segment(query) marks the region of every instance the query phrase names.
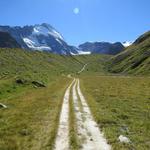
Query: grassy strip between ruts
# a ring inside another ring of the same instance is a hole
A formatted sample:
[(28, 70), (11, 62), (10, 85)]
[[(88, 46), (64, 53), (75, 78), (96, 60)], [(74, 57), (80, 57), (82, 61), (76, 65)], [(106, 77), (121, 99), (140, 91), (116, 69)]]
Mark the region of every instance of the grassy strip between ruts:
[[(70, 150), (78, 150), (79, 148), (79, 143), (77, 135), (77, 128), (76, 119), (74, 106), (73, 97), (73, 93), (72, 95), (73, 90), (70, 91), (69, 110), (69, 130), (70, 144)], [(71, 88), (72, 90), (73, 86), (73, 84)]]
[[(95, 119), (104, 133), (108, 141), (112, 146), (113, 150), (128, 150), (132, 149), (141, 150), (150, 150), (150, 121), (149, 123), (150, 115), (149, 103), (150, 101), (150, 95), (149, 90), (150, 86), (150, 82), (149, 78), (139, 77), (127, 77), (103, 76), (81, 76), (81, 84), (83, 92), (87, 100), (92, 112)], [(129, 138), (131, 142), (127, 144), (119, 142), (118, 138), (121, 134)]]
[(4, 100), (2, 97), (1, 101), (6, 103), (8, 107), (7, 109), (0, 109), (0, 150), (9, 150), (7, 149), (16, 150), (26, 150), (31, 149), (29, 150), (46, 149), (52, 149), (54, 142), (58, 126), (59, 115), (61, 108), (63, 96), (66, 88), (68, 84), (69, 79), (65, 77), (61, 77), (54, 81), (56, 82), (52, 82), (45, 88), (37, 88), (39, 89), (31, 88), (28, 90), (22, 91), (22, 94), (17, 94), (16, 92), (17, 96), (10, 95)]

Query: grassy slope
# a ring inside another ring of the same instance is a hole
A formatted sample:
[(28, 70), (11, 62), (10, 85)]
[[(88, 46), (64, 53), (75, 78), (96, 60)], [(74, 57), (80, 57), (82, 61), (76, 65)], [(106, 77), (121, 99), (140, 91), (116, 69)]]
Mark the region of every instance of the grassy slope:
[(108, 63), (108, 67), (109, 71), (113, 72), (114, 73), (127, 73), (132, 74), (149, 75), (150, 73), (150, 31), (149, 31), (137, 39), (133, 45), (129, 47), (123, 52), (117, 55), (111, 59)]
[(17, 77), (20, 76), (23, 78), (38, 80), (40, 80), (46, 82), (50, 81), (50, 78), (54, 76), (64, 75), (65, 75), (69, 72), (74, 72), (80, 68), (83, 64), (78, 62), (74, 59), (71, 57), (62, 56), (40, 52), (38, 51), (27, 51), (19, 49), (0, 49), (0, 76), (3, 77), (13, 76)]
[(86, 74), (90, 75), (97, 74), (105, 75), (109, 74), (105, 69), (104, 65), (107, 60), (112, 56), (110, 55), (104, 55), (96, 54), (98, 55), (93, 54), (93, 55), (86, 56), (82, 56), (82, 59), (81, 56), (76, 56), (76, 60), (77, 59), (84, 61), (85, 62), (83, 63), (88, 65), (84, 68), (86, 69), (80, 74), (84, 75), (88, 75)]
[(101, 65), (101, 62), (109, 56), (102, 55), (80, 56), (64, 56), (52, 54), (44, 52), (34, 51), (29, 51), (18, 49), (0, 49), (0, 78), (13, 77), (17, 78), (18, 77), (24, 78), (32, 80), (39, 80), (45, 82), (49, 82), (51, 77), (70, 74), (73, 73), (73, 74), (77, 72), (82, 68), (84, 64), (88, 63), (91, 67), (89, 71), (89, 72), (100, 71), (99, 69)]

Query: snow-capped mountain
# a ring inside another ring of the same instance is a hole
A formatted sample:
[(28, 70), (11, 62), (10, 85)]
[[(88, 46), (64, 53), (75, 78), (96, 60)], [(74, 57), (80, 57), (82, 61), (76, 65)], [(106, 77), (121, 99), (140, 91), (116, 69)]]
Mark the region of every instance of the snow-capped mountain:
[(19, 27), (18, 26), (14, 27), (6, 26), (0, 26), (0, 31), (7, 32), (20, 44), (23, 49), (38, 50), (43, 51), (47, 51), (58, 54), (65, 54), (63, 55), (72, 54), (78, 54), (78, 49), (72, 46), (69, 46), (65, 41), (62, 35), (54, 28), (51, 25), (44, 23), (40, 25), (39, 25)]
[(46, 23), (42, 23), (44, 24), (40, 24), (34, 25), (21, 27), (19, 26), (14, 27), (6, 26), (0, 26), (0, 31), (5, 32), (7, 32), (18, 44), (21, 48), (26, 49), (33, 50), (46, 51), (57, 54), (68, 55), (80, 55), (97, 53), (104, 54), (112, 54), (114, 55), (120, 52), (126, 47), (132, 44), (132, 42), (124, 42), (122, 43), (118, 42), (114, 43), (104, 42), (87, 42), (78, 46), (80, 47), (78, 48), (74, 46), (71, 46), (66, 43), (62, 35), (54, 28), (50, 25)]
[(130, 41), (126, 41), (122, 43), (124, 47), (127, 47), (133, 44), (134, 43)]
[(23, 40), (30, 49), (37, 50), (43, 50), (52, 51), (52, 49), (50, 45), (46, 42), (46, 39), (50, 36), (54, 37), (56, 41), (60, 43), (61, 44), (62, 44), (61, 40), (64, 40), (60, 34), (61, 33), (59, 33), (55, 30), (54, 29), (54, 28), (47, 24), (43, 24), (41, 25), (37, 25), (33, 27), (33, 29), (32, 33), (28, 36), (23, 38)]

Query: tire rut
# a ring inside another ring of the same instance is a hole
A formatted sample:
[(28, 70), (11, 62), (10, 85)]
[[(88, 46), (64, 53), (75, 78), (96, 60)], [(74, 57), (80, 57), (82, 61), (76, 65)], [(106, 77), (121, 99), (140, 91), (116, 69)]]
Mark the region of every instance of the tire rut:
[[(72, 92), (72, 96), (74, 107), (75, 118), (77, 127), (77, 136), (79, 140), (80, 148), (82, 150), (109, 150), (112, 148), (111, 147), (108, 143), (107, 145), (107, 140), (105, 139), (103, 134), (99, 129), (98, 124), (95, 122), (87, 103), (85, 98), (82, 93), (80, 87), (80, 83), (79, 79), (74, 79), (67, 89), (65, 93), (60, 116), (59, 126), (55, 143), (55, 147), (54, 150), (69, 150), (70, 146), (69, 145), (69, 100), (70, 92)], [(72, 91), (71, 89), (72, 87)]]

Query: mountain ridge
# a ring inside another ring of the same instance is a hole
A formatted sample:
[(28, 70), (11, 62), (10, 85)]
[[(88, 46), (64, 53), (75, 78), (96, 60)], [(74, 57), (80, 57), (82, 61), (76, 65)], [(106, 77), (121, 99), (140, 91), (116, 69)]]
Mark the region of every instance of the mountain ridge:
[(86, 42), (84, 43), (80, 45), (79, 44), (79, 49), (83, 51), (88, 51), (92, 53), (93, 54), (109, 54), (114, 55), (124, 50), (124, 47), (121, 42), (109, 43), (111, 42)]
[(113, 55), (118, 53), (123, 50), (124, 46), (119, 42), (114, 43), (104, 42), (98, 42), (90, 43), (96, 46), (92, 49), (93, 46), (88, 47), (84, 46), (86, 43), (79, 45), (79, 47), (72, 46), (68, 44), (67, 43), (64, 39), (63, 35), (59, 32), (53, 27), (49, 24), (47, 23), (43, 23), (41, 24), (30, 25), (22, 26), (0, 26), (0, 31), (4, 32), (8, 32), (17, 42), (21, 47), (22, 49), (37, 50), (42, 51), (46, 51), (57, 54), (66, 55), (72, 55), (91, 54), (113, 54)]
[(42, 23), (44, 24), (39, 24), (33, 25), (20, 27), (18, 26), (11, 27), (9, 26), (0, 26), (0, 31), (7, 32), (21, 45), (21, 48), (26, 49), (34, 50), (47, 51), (58, 54), (65, 54), (65, 55), (73, 53), (76, 54), (78, 53), (76, 48), (67, 44), (64, 40), (63, 36), (54, 28), (50, 25), (46, 23)]
[(115, 73), (132, 74), (141, 74), (145, 75), (146, 74), (150, 74), (150, 31), (148, 31), (135, 40), (135, 41), (131, 46), (127, 47), (124, 51), (113, 57), (108, 61), (108, 70), (111, 72)]

